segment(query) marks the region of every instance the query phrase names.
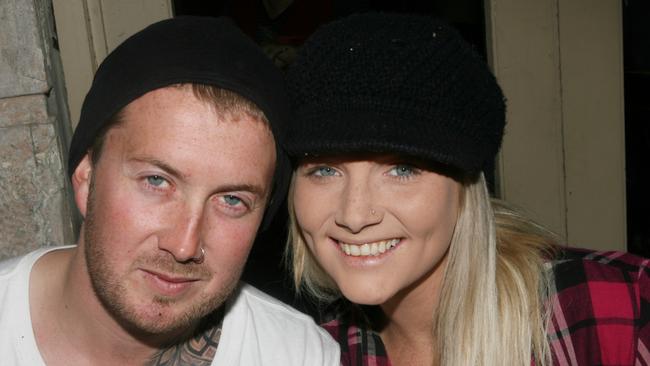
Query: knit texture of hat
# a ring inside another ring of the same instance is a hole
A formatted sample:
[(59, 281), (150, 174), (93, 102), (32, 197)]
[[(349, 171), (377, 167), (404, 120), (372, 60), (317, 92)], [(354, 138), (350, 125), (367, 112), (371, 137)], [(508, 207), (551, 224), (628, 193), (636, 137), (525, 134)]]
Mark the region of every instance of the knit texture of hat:
[(290, 96), (294, 111), (285, 146), (292, 158), (360, 152), (397, 153), (452, 166), (469, 173), (479, 172), (493, 159), (500, 146), (505, 122), (505, 102), (501, 91), (488, 67), (455, 30), (441, 21), (426, 16), (387, 14), (364, 14), (350, 16), (323, 26), (312, 35), (301, 49), (287, 76)]
[[(179, 83), (201, 84), (215, 86), (232, 91), (256, 104), (266, 115), (276, 142), (277, 158), (272, 200), (264, 220), (267, 224), (282, 201), (286, 192), (290, 167), (287, 158), (279, 147), (284, 139), (289, 112), (289, 106), (282, 74), (263, 53), (257, 45), (237, 28), (231, 20), (224, 18), (184, 16), (160, 21), (149, 26), (127, 39), (108, 55), (97, 70), (90, 89), (84, 100), (79, 121), (71, 142), (68, 164), (68, 172), (71, 176), (79, 163), (92, 145), (104, 126), (114, 115), (131, 102), (149, 91)], [(207, 157), (196, 156), (201, 160)]]

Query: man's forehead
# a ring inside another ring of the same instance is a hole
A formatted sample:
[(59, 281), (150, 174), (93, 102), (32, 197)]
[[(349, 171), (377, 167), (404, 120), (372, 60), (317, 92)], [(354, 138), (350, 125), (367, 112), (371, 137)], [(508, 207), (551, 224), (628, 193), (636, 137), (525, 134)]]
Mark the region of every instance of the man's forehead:
[[(196, 97), (188, 87), (164, 87), (149, 92), (130, 103), (123, 109), (119, 126), (127, 139), (136, 147), (145, 141), (153, 139), (153, 143), (171, 142), (186, 143), (190, 140), (195, 141), (205, 140), (209, 136), (217, 140), (204, 141), (210, 146), (219, 148), (225, 142), (230, 142), (231, 151), (246, 150), (255, 142), (275, 148), (274, 137), (268, 125), (247, 114), (220, 113), (213, 108), (211, 104)], [(236, 137), (242, 138), (237, 144), (230, 140)]]
[[(263, 125), (273, 136), (270, 125), (263, 112), (252, 102), (232, 91), (211, 86), (190, 84), (176, 84), (152, 90), (135, 99), (124, 107), (120, 114), (124, 117), (129, 114), (133, 117), (138, 117), (142, 110), (150, 108), (163, 109), (176, 104), (184, 105), (190, 103), (204, 107), (220, 117), (219, 121), (228, 122), (235, 122), (244, 121), (248, 123), (258, 123)], [(192, 106), (186, 106), (186, 110), (196, 108)]]
[(188, 86), (182, 85), (175, 85), (171, 86), (167, 86), (151, 90), (140, 96), (129, 103), (123, 108), (122, 113), (125, 115), (137, 116), (144, 109), (152, 108), (154, 105), (157, 108), (164, 108), (167, 106), (171, 107), (175, 104), (178, 104), (185, 109), (191, 108), (183, 103), (188, 102), (199, 104), (208, 104), (196, 98)]
[(230, 121), (227, 116), (220, 116), (204, 103), (198, 100), (187, 90), (175, 90), (164, 88), (147, 94), (132, 103), (124, 110), (122, 123), (107, 133), (107, 149), (120, 149), (123, 161), (159, 162), (178, 171), (179, 175), (190, 177), (217, 175), (226, 173), (241, 180), (270, 181), (275, 164), (275, 145), (271, 131), (262, 123), (242, 116), (239, 121)]

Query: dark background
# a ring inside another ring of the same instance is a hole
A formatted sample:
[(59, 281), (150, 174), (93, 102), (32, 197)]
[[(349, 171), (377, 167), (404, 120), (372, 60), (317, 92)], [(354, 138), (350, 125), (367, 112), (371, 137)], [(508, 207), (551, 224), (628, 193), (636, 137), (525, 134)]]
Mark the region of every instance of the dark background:
[(647, 189), (650, 183), (650, 84), (650, 1), (644, 0), (629, 0), (623, 2), (624, 58), (625, 127), (626, 141), (626, 180), (628, 239), (628, 251), (650, 258), (650, 189)]

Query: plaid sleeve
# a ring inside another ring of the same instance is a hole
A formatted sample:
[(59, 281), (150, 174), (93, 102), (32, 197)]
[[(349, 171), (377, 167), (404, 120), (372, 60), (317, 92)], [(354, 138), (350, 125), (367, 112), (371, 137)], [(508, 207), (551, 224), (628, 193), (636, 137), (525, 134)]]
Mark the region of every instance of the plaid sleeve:
[(650, 365), (650, 354), (648, 350), (650, 343), (650, 284), (648, 260), (625, 253), (617, 252), (596, 252), (571, 249), (566, 249), (562, 257), (552, 264), (555, 281), (555, 292), (550, 296), (551, 317), (548, 329), (554, 365)]
[(339, 344), (341, 349), (341, 366), (390, 366), (390, 362), (387, 355), (385, 348), (378, 334), (371, 330), (362, 329), (352, 325), (347, 325), (341, 322), (337, 319), (329, 322), (322, 325), (332, 336)]

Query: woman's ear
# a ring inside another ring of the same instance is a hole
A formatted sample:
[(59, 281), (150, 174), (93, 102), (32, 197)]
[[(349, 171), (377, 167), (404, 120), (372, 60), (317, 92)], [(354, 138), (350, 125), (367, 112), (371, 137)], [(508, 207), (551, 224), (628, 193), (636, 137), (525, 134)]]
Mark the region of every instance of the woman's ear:
[(77, 166), (75, 169), (71, 179), (73, 187), (76, 204), (81, 214), (85, 218), (86, 216), (87, 206), (92, 176), (92, 170), (93, 168), (89, 153), (87, 153)]

